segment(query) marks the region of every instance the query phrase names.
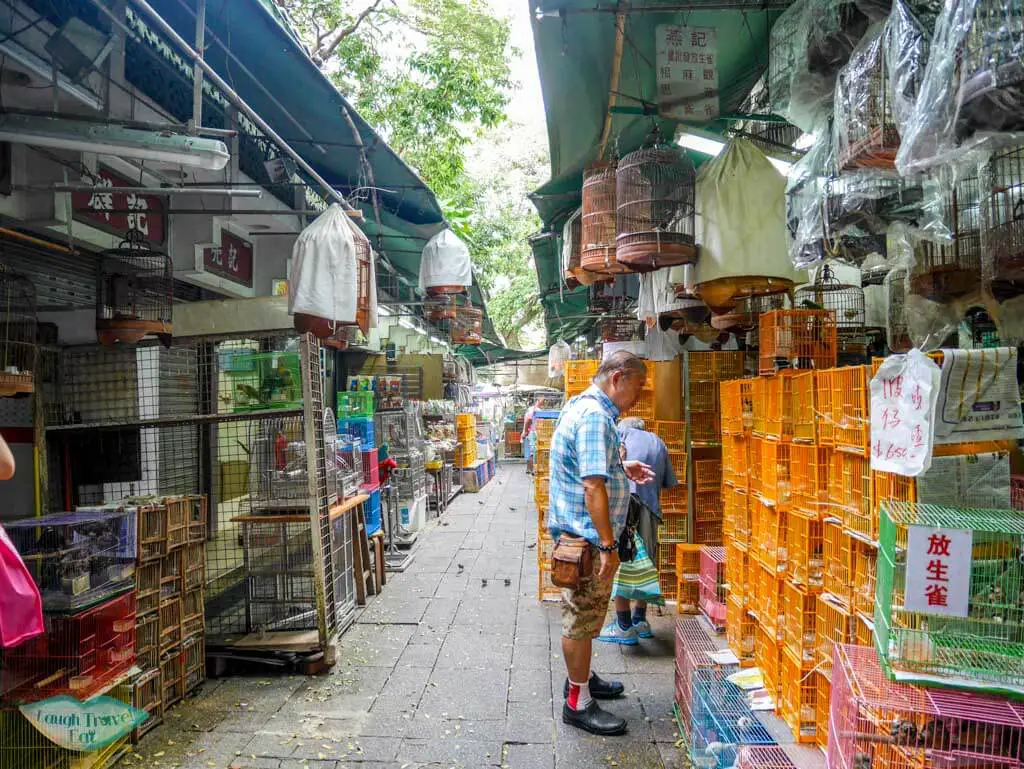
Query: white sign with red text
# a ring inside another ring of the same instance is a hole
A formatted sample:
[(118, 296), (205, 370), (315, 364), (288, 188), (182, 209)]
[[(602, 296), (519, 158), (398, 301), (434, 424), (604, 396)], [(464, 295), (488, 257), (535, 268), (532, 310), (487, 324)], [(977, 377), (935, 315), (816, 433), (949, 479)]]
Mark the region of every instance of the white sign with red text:
[(908, 529), (904, 608), (909, 612), (967, 618), (969, 610), (973, 536), (971, 531), (918, 525), (910, 525)]
[(932, 360), (915, 348), (905, 355), (891, 356), (884, 361), (870, 383), (871, 449), (871, 470), (894, 473), (904, 476), (916, 477), (927, 471), (931, 464), (934, 439), (933, 428), (941, 374), (941, 370)]
[(657, 25), (656, 30), (656, 61), (659, 111), (662, 116), (689, 123), (701, 123), (713, 120), (719, 116), (719, 99), (717, 33), (715, 28), (690, 27), (674, 25)]

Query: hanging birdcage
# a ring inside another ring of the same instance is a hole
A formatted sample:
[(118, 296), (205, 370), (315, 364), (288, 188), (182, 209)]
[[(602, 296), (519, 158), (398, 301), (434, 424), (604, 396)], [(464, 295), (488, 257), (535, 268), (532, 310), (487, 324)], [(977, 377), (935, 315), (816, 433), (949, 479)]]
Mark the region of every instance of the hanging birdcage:
[(372, 301), (372, 293), (376, 291), (376, 287), (371, 279), (373, 272), (372, 268), (373, 252), (369, 240), (357, 226), (349, 220), (349, 224), (352, 231), (355, 248), (358, 288), (357, 308), (355, 325), (364, 334), (369, 334), (370, 328), (370, 313)]
[(611, 162), (589, 166), (583, 173), (581, 226), (581, 268), (590, 272), (607, 275), (628, 272), (627, 268), (618, 263), (616, 256), (616, 164)]
[(616, 226), (616, 252), (618, 262), (637, 272), (646, 272), (665, 267), (696, 262), (697, 255), (694, 232), (696, 171), (688, 156), (676, 147), (657, 146), (638, 150), (623, 157), (618, 166), (616, 192), (617, 209)]
[(622, 342), (631, 341), (637, 338), (641, 324), (635, 318), (629, 317), (617, 317), (604, 320), (601, 324), (601, 338), (603, 342)]
[(480, 345), (483, 339), (483, 311), (469, 306), (463, 307), (459, 306), (455, 316), (451, 321), (450, 337), (453, 344)]
[(957, 118), (957, 136), (963, 140), (977, 132), (991, 131), (1008, 132), (1024, 129), (1024, 67), (1021, 62), (1021, 53), (1024, 48), (1024, 9), (1021, 4), (1002, 0), (977, 0), (973, 5), (973, 15), (962, 22), (970, 25), (958, 54), (960, 60), (961, 102)]
[(847, 335), (863, 335), (865, 326), (865, 312), (864, 293), (862, 287), (843, 283), (837, 278), (833, 267), (826, 263), (818, 270), (814, 283), (806, 285), (796, 290), (794, 304), (797, 309), (822, 309), (835, 311), (837, 332), (840, 336)]
[(173, 288), (172, 263), (169, 256), (152, 249), (142, 233), (132, 229), (119, 247), (101, 252), (98, 266), (96, 312), (96, 332), (101, 344), (135, 344), (145, 336), (154, 335), (168, 346), (172, 336), (172, 310)]
[(760, 315), (771, 310), (780, 310), (785, 308), (787, 294), (776, 294), (774, 295), (748, 297), (741, 300), (733, 310), (727, 313), (711, 315), (710, 325), (720, 331), (729, 331), (733, 333), (745, 333), (757, 331)]
[(913, 294), (938, 302), (945, 302), (969, 294), (978, 288), (981, 278), (981, 249), (980, 226), (981, 190), (979, 176), (976, 172), (949, 187), (938, 182), (934, 186), (931, 208), (949, 231), (952, 239), (940, 241), (922, 239), (915, 248), (915, 264), (910, 277), (910, 290)]
[(835, 122), (837, 159), (839, 168), (893, 168), (900, 138), (892, 111), (883, 42), (885, 28), (880, 24), (874, 26), (853, 52), (849, 61), (838, 74), (835, 96)]
[(789, 115), (791, 84), (798, 58), (801, 54), (800, 21), (807, 4), (804, 0), (799, 0), (791, 5), (779, 17), (771, 28), (769, 47), (769, 63), (767, 81), (771, 111), (778, 115)]
[(907, 269), (892, 269), (885, 278), (885, 283), (888, 301), (887, 306), (887, 346), (892, 353), (904, 353), (913, 347), (905, 315), (906, 309), (906, 291)]
[(37, 326), (37, 306), (34, 286), (29, 279), (10, 270), (6, 265), (0, 264), (0, 398), (34, 392), (36, 366), (38, 353)]
[(454, 295), (434, 296), (424, 302), (424, 316), (428, 321), (437, 322), (454, 319), (456, 317), (458, 306)]
[(568, 284), (579, 284), (578, 272), (581, 268), (582, 210), (576, 210), (570, 216), (563, 228), (562, 257), (562, 271), (564, 281)]
[(590, 285), (588, 293), (588, 309), (592, 312), (608, 312), (612, 311), (619, 299), (616, 293), (616, 284), (613, 282), (603, 282)]
[(809, 73), (825, 78), (834, 77), (849, 60), (857, 44), (866, 32), (870, 22), (868, 17), (852, 0), (813, 0), (809, 3), (803, 31), (807, 34), (806, 64)]
[(1024, 146), (1019, 146), (996, 154), (989, 163), (986, 189), (989, 193), (986, 227), (988, 246), (985, 250), (985, 276), (995, 296), (1001, 301), (1024, 292)]
[(432, 236), (422, 250), (420, 265), (420, 288), (429, 296), (465, 293), (472, 284), (471, 259), (467, 245), (453, 232), (447, 228)]

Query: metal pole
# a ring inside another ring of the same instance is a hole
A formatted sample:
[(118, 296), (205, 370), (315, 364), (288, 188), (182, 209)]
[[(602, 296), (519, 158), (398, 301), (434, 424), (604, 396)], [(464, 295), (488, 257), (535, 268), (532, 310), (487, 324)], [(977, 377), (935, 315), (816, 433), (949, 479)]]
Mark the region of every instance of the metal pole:
[[(330, 199), (343, 205), (346, 209), (351, 208), (345, 198), (338, 192), (275, 132), (273, 128), (228, 85), (210, 65), (206, 63), (170, 25), (144, 0), (131, 0), (135, 5), (176, 45), (202, 69), (206, 76), (243, 112), (305, 172), (317, 183)], [(111, 19), (113, 23), (130, 33), (126, 25), (111, 12), (101, 0), (89, 0), (92, 4)]]
[[(115, 193), (123, 189), (127, 193), (159, 196), (164, 195), (199, 195), (222, 196), (240, 198), (262, 198), (263, 190), (253, 189), (238, 189), (218, 187), (205, 188), (201, 187), (132, 187), (116, 188), (108, 186), (67, 183), (58, 183), (47, 189), (58, 192), (94, 192)], [(295, 212), (279, 212), (283, 215), (291, 215)]]
[(203, 59), (205, 51), (206, 0), (197, 0), (196, 27), (196, 39), (195, 48), (197, 56), (193, 66), (193, 112), (190, 127), (191, 132), (196, 133), (202, 124), (202, 105), (204, 76), (200, 63)]

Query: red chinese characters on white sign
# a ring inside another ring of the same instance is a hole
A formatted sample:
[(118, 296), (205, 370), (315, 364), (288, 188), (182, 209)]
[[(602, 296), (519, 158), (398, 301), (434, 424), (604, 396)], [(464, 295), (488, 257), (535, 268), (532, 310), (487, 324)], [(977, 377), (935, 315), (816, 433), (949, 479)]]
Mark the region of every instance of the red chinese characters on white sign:
[(870, 447), (872, 470), (916, 477), (925, 472), (931, 464), (933, 437), (933, 424), (940, 374), (938, 366), (918, 350), (912, 350), (906, 355), (887, 358), (870, 382), (871, 443)]
[(659, 112), (664, 116), (690, 123), (708, 122), (719, 116), (717, 33), (714, 28), (685, 27), (674, 25), (659, 25), (656, 29), (656, 64)]
[(969, 609), (971, 568), (973, 540), (972, 532), (968, 530), (941, 528), (914, 525), (909, 527), (907, 552), (904, 606), (906, 610), (917, 613), (959, 617), (967, 617)]

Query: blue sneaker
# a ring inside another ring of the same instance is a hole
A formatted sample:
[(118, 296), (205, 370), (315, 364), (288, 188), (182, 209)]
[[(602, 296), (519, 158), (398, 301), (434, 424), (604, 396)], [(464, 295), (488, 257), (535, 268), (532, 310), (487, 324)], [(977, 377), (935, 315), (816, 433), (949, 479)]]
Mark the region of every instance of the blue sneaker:
[(654, 638), (654, 634), (650, 624), (645, 619), (640, 621), (634, 621), (633, 628), (636, 630), (638, 639), (650, 639)]
[(602, 630), (597, 640), (602, 642), (630, 646), (639, 644), (636, 627), (632, 627), (627, 630), (623, 630), (619, 625), (617, 620), (611, 620)]

